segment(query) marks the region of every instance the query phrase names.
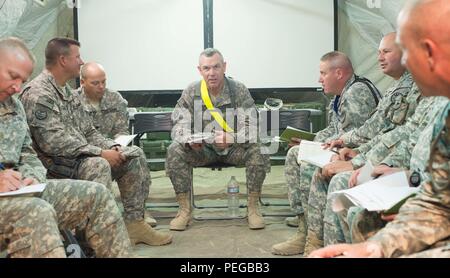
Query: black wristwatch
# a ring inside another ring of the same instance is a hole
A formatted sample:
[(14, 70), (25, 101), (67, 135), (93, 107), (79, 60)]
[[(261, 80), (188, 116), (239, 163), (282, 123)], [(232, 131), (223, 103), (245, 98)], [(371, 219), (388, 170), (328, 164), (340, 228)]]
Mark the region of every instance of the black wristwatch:
[(412, 187), (418, 187), (420, 185), (421, 181), (421, 177), (419, 173), (420, 172), (413, 171), (410, 176), (409, 179), (409, 181)]

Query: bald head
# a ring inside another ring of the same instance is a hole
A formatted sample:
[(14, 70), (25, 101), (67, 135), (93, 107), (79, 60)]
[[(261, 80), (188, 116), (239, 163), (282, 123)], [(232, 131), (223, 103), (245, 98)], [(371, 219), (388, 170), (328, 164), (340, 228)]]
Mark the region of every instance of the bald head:
[(407, 25), (408, 29), (411, 33), (411, 35), (420, 38), (424, 36), (430, 36), (436, 40), (449, 43), (450, 41), (450, 17), (450, 4), (448, 0), (411, 0), (406, 3), (399, 16), (399, 25)]
[(404, 52), (403, 57), (404, 62), (422, 91), (423, 95), (444, 95), (450, 98), (450, 6), (448, 0), (415, 0), (407, 3), (400, 13), (398, 19), (398, 27), (399, 29), (397, 39)]
[(378, 53), (378, 60), (380, 67), (384, 74), (388, 75), (397, 80), (400, 79), (406, 70), (404, 66), (403, 66), (401, 62), (402, 56), (402, 52), (400, 48), (396, 42), (396, 33), (392, 32), (385, 35), (382, 39), (379, 46)]
[(99, 102), (103, 96), (106, 88), (106, 74), (103, 66), (97, 63), (93, 62), (88, 62), (82, 66), (80, 72), (81, 80), (81, 84), (83, 88), (84, 92), (89, 100), (93, 102)]
[(82, 66), (80, 71), (80, 75), (82, 79), (88, 78), (94, 75), (101, 74), (101, 73), (105, 74), (105, 71), (103, 66), (102, 65), (95, 62), (87, 62)]

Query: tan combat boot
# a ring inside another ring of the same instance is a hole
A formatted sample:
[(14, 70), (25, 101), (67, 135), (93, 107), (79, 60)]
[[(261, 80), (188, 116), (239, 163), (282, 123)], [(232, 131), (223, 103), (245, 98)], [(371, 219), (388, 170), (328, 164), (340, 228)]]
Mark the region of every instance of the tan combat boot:
[(313, 251), (323, 247), (324, 245), (324, 241), (316, 233), (311, 230), (308, 229), (306, 238), (306, 242), (304, 250), (304, 257), (306, 257)]
[(288, 239), (287, 241), (273, 245), (272, 248), (272, 253), (276, 255), (290, 256), (303, 253), (305, 245), (306, 235), (306, 224), (304, 214), (298, 216), (298, 228), (295, 234)]
[(158, 246), (167, 244), (171, 243), (172, 239), (172, 235), (165, 233), (159, 232), (155, 230), (143, 220), (138, 220), (132, 221), (126, 224), (126, 226), (131, 243), (134, 245), (138, 243), (144, 243), (148, 245), (154, 246)]
[(148, 224), (152, 227), (156, 227), (157, 226), (157, 222), (150, 213), (149, 211), (145, 210), (144, 219), (147, 224)]
[(249, 228), (252, 229), (261, 229), (265, 228), (265, 223), (263, 218), (259, 210), (259, 204), (260, 192), (250, 192), (248, 196), (247, 209), (247, 213)]
[(180, 193), (176, 195), (176, 198), (179, 205), (179, 209), (177, 214), (175, 218), (171, 220), (170, 225), (170, 230), (182, 231), (186, 229), (187, 226), (191, 223), (192, 219), (192, 210), (190, 202), (189, 193), (189, 192), (185, 193)]
[(292, 227), (298, 227), (299, 225), (299, 221), (298, 216), (294, 216), (296, 217), (287, 217), (285, 220), (286, 225)]

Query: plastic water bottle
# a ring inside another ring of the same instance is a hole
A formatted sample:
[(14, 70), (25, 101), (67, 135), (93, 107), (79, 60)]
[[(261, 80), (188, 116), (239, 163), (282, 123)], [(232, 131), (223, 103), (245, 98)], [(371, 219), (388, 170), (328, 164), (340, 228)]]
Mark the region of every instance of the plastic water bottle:
[(231, 217), (235, 217), (239, 215), (239, 185), (235, 177), (233, 175), (227, 185), (228, 204), (228, 208), (229, 216)]

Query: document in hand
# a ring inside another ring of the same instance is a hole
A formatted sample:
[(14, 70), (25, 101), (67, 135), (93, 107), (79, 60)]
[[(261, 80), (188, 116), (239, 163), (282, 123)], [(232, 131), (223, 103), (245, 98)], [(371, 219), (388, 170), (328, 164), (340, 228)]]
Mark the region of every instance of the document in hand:
[(205, 141), (212, 140), (214, 136), (212, 133), (194, 133), (187, 142), (189, 144), (200, 143), (204, 143)]
[[(382, 211), (388, 214), (396, 213), (400, 206), (398, 204), (413, 196), (418, 192), (419, 188), (415, 187), (409, 187), (408, 179), (405, 172), (398, 172), (390, 175), (378, 178), (347, 190), (342, 190), (334, 192), (328, 196), (332, 204), (332, 208), (334, 212), (339, 212), (352, 206), (362, 207), (370, 211)], [(393, 210), (396, 206), (397, 207), (397, 211)]]
[(374, 169), (374, 167), (370, 161), (368, 161), (361, 169), (359, 174), (357, 178), (357, 183), (355, 184), (359, 185), (370, 181), (374, 179), (374, 178), (372, 175), (372, 173)]
[(137, 135), (138, 134), (133, 134), (135, 135), (121, 135), (116, 138), (115, 139), (114, 141), (118, 144), (122, 145), (120, 146), (125, 146), (129, 145), (132, 141)]
[(331, 158), (335, 153), (328, 150), (324, 150), (322, 146), (323, 143), (319, 142), (315, 142), (304, 140), (302, 140), (299, 146), (299, 149), (297, 161), (298, 161), (300, 165), (302, 161), (312, 164), (321, 168), (329, 163), (330, 163)]
[(46, 184), (35, 184), (37, 185), (33, 185), (25, 186), (15, 191), (0, 193), (0, 197), (16, 196), (21, 195), (29, 194), (34, 193), (39, 193), (43, 192), (46, 186)]
[(315, 136), (315, 134), (291, 127), (292, 126), (287, 126), (280, 136), (280, 139), (287, 142), (290, 142), (293, 137), (302, 139), (310, 141), (314, 140)]

